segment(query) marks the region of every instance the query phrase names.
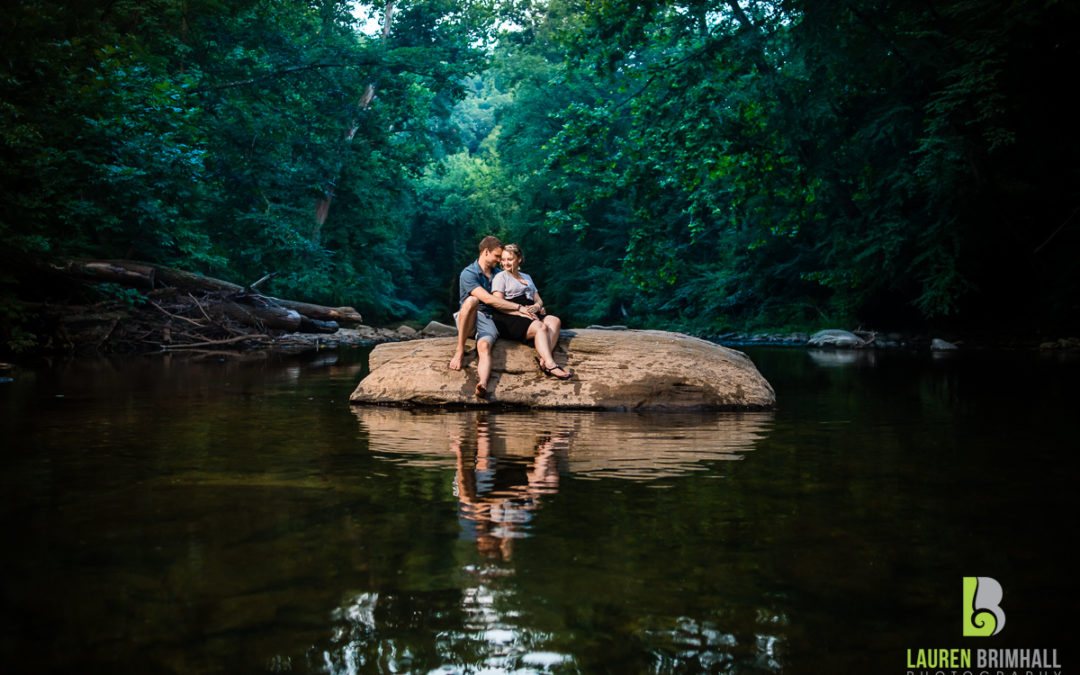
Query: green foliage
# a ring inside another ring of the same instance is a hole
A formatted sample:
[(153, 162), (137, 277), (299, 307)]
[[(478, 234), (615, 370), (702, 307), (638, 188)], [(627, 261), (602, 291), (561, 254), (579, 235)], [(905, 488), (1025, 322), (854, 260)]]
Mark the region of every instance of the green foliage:
[(12, 298), (28, 268), (56, 256), (132, 257), (204, 271), (243, 282), (277, 270), (269, 291), (311, 301), (354, 305), (373, 320), (447, 318), (456, 303), (456, 277), (486, 233), (520, 243), (547, 302), (573, 325), (593, 323), (668, 326), (703, 332), (749, 327), (995, 321), (1003, 306), (1066, 323), (1077, 319), (1080, 180), (1070, 107), (1060, 101), (1079, 53), (1076, 3), (946, 0), (931, 7), (898, 3), (573, 0), (420, 0), (396, 3), (389, 36), (361, 34), (351, 2), (327, 1), (95, 0), (82, 3), (38, 2), (13, 9), (0, 26), (0, 294)]
[[(1075, 265), (1045, 249), (1019, 222), (1065, 222), (1078, 198), (1075, 167), (1051, 139), (1075, 149), (1074, 135), (1047, 99), (1076, 51), (1076, 10), (1059, 2), (1043, 7), (955, 0), (929, 9), (889, 3), (858, 7), (824, 3), (613, 2), (577, 4), (563, 2), (536, 3), (523, 30), (505, 39), (497, 60), (515, 98), (499, 115), (498, 162), (517, 183), (521, 204), (509, 232), (546, 252), (553, 296), (584, 321), (610, 321), (628, 317), (704, 331), (740, 326), (871, 321), (886, 325), (964, 315), (972, 322), (996, 319), (999, 299), (1042, 295), (1048, 278), (1059, 307), (1066, 289), (1076, 289)], [(1039, 202), (1043, 190), (1020, 177), (1017, 158), (1037, 166), (1037, 148), (1054, 161), (1037, 172), (1054, 189)], [(1038, 106), (1022, 83), (1029, 76), (1042, 82)], [(1076, 228), (1055, 233), (1075, 248)], [(1036, 134), (1033, 119), (1053, 122)]]
[(92, 285), (92, 290), (105, 300), (120, 303), (130, 309), (147, 302), (147, 297), (137, 289), (125, 287), (115, 283), (109, 282), (105, 282)]
[(28, 313), (15, 298), (0, 295), (0, 335), (7, 350), (15, 354), (29, 353), (38, 346), (38, 338), (28, 327), (31, 317)]
[[(280, 272), (273, 289), (309, 300), (355, 305), (375, 320), (414, 313), (413, 303), (397, 297), (404, 284), (409, 183), (447, 143), (451, 108), (464, 94), (463, 80), (483, 67), (493, 16), (488, 2), (400, 2), (387, 39), (360, 35), (348, 1), (246, 0), (225, 4), (211, 0), (92, 1), (83, 3), (33, 2), (8, 15), (2, 27), (0, 103), (0, 261), (12, 272), (52, 256), (128, 257), (180, 266), (245, 282), (272, 270)], [(325, 222), (316, 220), (316, 203), (333, 195)], [(374, 96), (359, 104), (370, 86)]]

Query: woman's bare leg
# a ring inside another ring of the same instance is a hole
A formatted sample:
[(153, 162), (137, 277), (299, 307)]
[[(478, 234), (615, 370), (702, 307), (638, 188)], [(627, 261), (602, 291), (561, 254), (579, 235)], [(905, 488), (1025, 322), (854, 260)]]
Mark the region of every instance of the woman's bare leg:
[(549, 368), (554, 367), (555, 364), (549, 340), (549, 334), (543, 322), (537, 320), (530, 323), (527, 333), (527, 338), (532, 339), (534, 343), (535, 350), (542, 360), (544, 367)]
[[(550, 371), (561, 371), (569, 378), (569, 373), (560, 367), (555, 361), (552, 352), (552, 345), (550, 341), (550, 335), (547, 325), (543, 321), (536, 320), (531, 323), (527, 333), (527, 337), (534, 340), (534, 345), (544, 368)], [(554, 374), (558, 377), (565, 377), (556, 372)]]
[(543, 320), (544, 325), (548, 333), (548, 340), (552, 350), (553, 350), (557, 347), (561, 329), (561, 321), (558, 317), (551, 315), (546, 315)]

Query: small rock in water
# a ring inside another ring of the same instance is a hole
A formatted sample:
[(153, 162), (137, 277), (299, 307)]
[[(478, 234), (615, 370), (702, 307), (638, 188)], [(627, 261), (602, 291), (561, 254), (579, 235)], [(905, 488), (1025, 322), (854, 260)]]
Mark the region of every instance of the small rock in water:
[(1062, 338), (1055, 341), (1041, 343), (1038, 349), (1047, 350), (1059, 350), (1057, 349), (1067, 350), (1080, 349), (1080, 338), (1071, 337), (1069, 338)]
[(932, 351), (950, 351), (959, 349), (957, 345), (939, 338), (933, 338), (930, 347)]
[(854, 348), (865, 346), (866, 342), (861, 338), (850, 331), (835, 329), (829, 329), (815, 332), (806, 343), (810, 346), (817, 347)]

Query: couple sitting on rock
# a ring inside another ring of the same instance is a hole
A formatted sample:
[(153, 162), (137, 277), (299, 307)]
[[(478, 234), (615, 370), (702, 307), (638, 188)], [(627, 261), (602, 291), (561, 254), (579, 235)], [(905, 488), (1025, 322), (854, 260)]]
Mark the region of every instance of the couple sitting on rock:
[[(543, 374), (560, 379), (569, 379), (571, 374), (556, 364), (552, 352), (558, 341), (561, 325), (560, 319), (546, 313), (536, 286), (530, 276), (519, 270), (524, 256), (516, 244), (504, 246), (495, 236), (487, 236), (479, 243), (479, 258), (461, 272), (459, 280), (460, 310), (455, 315), (458, 331), (457, 347), (448, 367), (453, 370), (462, 370), (466, 339), (475, 336), (478, 355), (476, 397), (485, 398), (491, 369), (491, 350), (498, 336), (525, 342), (532, 339), (537, 353), (536, 361)], [(496, 263), (500, 263), (503, 271), (495, 272)]]

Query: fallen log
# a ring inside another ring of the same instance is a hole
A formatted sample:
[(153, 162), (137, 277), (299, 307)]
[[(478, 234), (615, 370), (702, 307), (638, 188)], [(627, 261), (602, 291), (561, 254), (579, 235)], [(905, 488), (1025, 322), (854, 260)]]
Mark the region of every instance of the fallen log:
[[(233, 283), (195, 273), (164, 267), (155, 267), (157, 286), (172, 287), (188, 291), (194, 290), (233, 295), (245, 293), (245, 287)], [(110, 261), (114, 264), (123, 264), (127, 261)]]
[(279, 305), (296, 311), (305, 316), (315, 320), (344, 322), (349, 323), (362, 323), (362, 316), (353, 307), (329, 307), (296, 301), (277, 298), (269, 298)]
[(243, 305), (235, 302), (223, 301), (212, 305), (207, 309), (212, 316), (216, 314), (249, 326), (276, 329), (292, 332), (299, 330), (302, 322), (302, 317), (298, 312), (281, 307), (273, 306)]
[[(324, 322), (362, 323), (363, 319), (354, 307), (332, 307), (262, 295), (251, 289), (267, 279), (267, 276), (248, 287), (219, 279), (172, 268), (125, 260), (95, 260), (73, 259), (68, 261), (61, 267), (63, 271), (98, 281), (118, 283), (141, 288), (171, 287), (187, 291), (198, 291), (233, 296), (233, 299), (247, 301), (250, 297), (256, 302), (264, 300), (314, 320)], [(329, 325), (323, 325), (322, 332), (328, 331)]]
[(141, 288), (154, 288), (156, 270), (153, 266), (125, 261), (116, 262), (112, 261), (74, 260), (65, 261), (60, 270), (67, 273), (104, 282), (111, 282)]

